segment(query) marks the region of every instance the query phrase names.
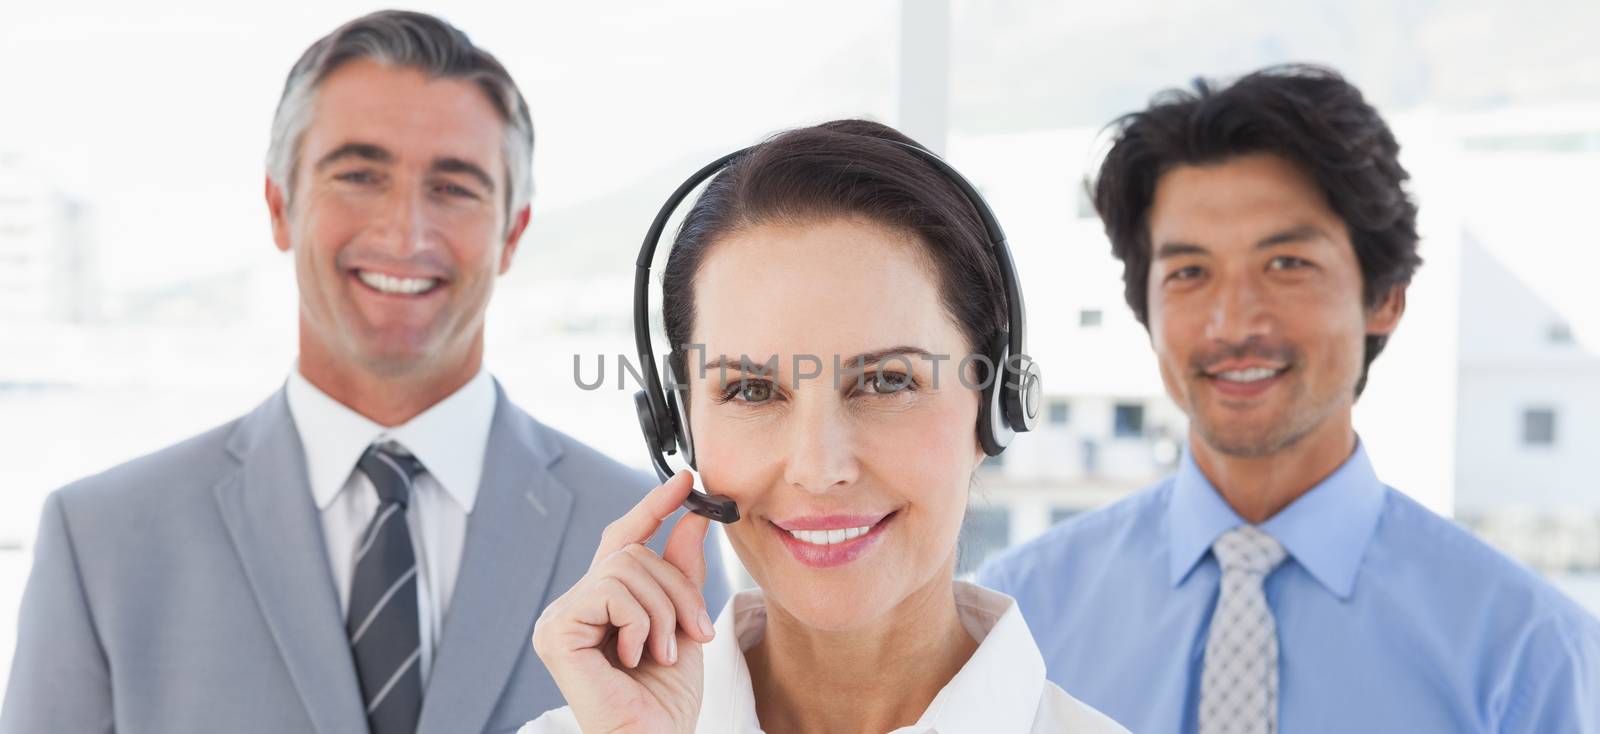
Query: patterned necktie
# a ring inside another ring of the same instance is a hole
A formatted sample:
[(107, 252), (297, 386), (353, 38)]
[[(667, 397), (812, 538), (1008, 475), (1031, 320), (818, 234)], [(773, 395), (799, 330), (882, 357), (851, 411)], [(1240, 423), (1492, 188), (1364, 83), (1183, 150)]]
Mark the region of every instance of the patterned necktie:
[(1255, 526), (1243, 525), (1226, 532), (1213, 544), (1213, 552), (1222, 569), (1219, 597), (1213, 614), (1205, 650), (1199, 710), (1199, 733), (1204, 734), (1274, 734), (1277, 730), (1278, 688), (1278, 645), (1274, 618), (1267, 604), (1263, 588), (1264, 578), (1285, 559), (1286, 552), (1279, 542)]
[(387, 442), (369, 447), (358, 463), (358, 469), (372, 481), (380, 502), (357, 550), (351, 582), (347, 628), (371, 734), (412, 734), (416, 728), (422, 697), (417, 580), (417, 567), (406, 516), (414, 477), (423, 470), (419, 462), (396, 443)]

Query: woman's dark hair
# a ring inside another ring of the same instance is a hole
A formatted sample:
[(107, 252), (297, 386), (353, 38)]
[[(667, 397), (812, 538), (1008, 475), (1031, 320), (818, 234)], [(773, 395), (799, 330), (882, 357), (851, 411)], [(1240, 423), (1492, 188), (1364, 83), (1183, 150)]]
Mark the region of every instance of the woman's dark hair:
[[(1216, 164), (1243, 154), (1272, 153), (1294, 162), (1319, 185), (1331, 208), (1345, 222), (1363, 276), (1363, 301), (1369, 309), (1381, 304), (1395, 287), (1407, 285), (1421, 261), (1417, 253), (1416, 206), (1402, 185), (1409, 177), (1398, 161), (1399, 145), (1377, 111), (1364, 100), (1359, 90), (1330, 69), (1303, 64), (1264, 68), (1220, 89), (1203, 79), (1196, 80), (1193, 92), (1175, 88), (1158, 94), (1147, 109), (1127, 115), (1112, 123), (1115, 138), (1090, 192), (1116, 256), (1124, 265), (1125, 298), (1141, 323), (1148, 327), (1148, 276), (1152, 255), (1147, 216), (1159, 178), (1176, 166)], [(1367, 336), (1363, 368), (1355, 393), (1361, 395), (1371, 363), (1384, 348), (1386, 336)]]
[(1006, 326), (1006, 308), (998, 264), (976, 210), (957, 186), (930, 163), (890, 141), (921, 146), (889, 126), (862, 120), (840, 120), (781, 133), (763, 142), (727, 166), (710, 181), (683, 221), (670, 253), (663, 277), (663, 309), (673, 368), (687, 382), (684, 348), (689, 345), (695, 317), (694, 279), (707, 253), (720, 239), (768, 223), (804, 223), (843, 217), (859, 217), (915, 236), (934, 268), (942, 303), (974, 353), (984, 351), (992, 336)]

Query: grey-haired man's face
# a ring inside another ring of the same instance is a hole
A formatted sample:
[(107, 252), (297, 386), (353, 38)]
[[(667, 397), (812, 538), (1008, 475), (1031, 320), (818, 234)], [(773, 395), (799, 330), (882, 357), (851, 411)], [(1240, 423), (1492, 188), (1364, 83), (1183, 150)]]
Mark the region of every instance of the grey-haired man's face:
[(336, 69), (317, 90), (311, 120), (299, 142), (294, 178), (287, 193), (269, 181), (268, 196), (277, 247), (293, 253), (299, 290), (302, 370), (309, 362), (385, 375), (449, 373), (475, 367), (481, 358), (483, 318), (497, 276), (508, 270), (528, 212), (505, 212), (504, 122), (480, 87), (468, 80), (432, 78), (420, 71), (359, 59)]

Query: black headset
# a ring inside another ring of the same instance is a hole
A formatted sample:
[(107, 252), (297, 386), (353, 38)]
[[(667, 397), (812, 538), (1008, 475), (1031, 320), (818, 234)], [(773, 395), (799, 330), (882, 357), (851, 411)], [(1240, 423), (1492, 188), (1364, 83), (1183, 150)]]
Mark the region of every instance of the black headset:
[[(985, 348), (986, 363), (993, 367), (984, 378), (977, 432), (984, 451), (991, 456), (1000, 454), (1017, 434), (1034, 429), (1038, 424), (1041, 387), (1040, 367), (1028, 357), (1025, 346), (1025, 311), (1020, 286), (1003, 231), (982, 196), (959, 172), (930, 150), (897, 141), (885, 140), (915, 154), (943, 173), (965, 196), (979, 216), (998, 264), (1007, 306), (1009, 328), (998, 331)], [(668, 365), (671, 391), (664, 390), (655, 367), (649, 327), (649, 279), (660, 238), (675, 210), (693, 189), (757, 147), (752, 146), (724, 156), (701, 168), (678, 187), (661, 208), (646, 235), (636, 263), (633, 323), (644, 388), (635, 394), (636, 409), (653, 467), (663, 483), (675, 473), (665, 457), (682, 450), (682, 457), (692, 469), (696, 465), (683, 397), (688, 382), (679, 379), (673, 366)], [(691, 511), (726, 524), (740, 519), (736, 502), (724, 496), (691, 491), (683, 504)], [(1013, 381), (1006, 378), (1007, 371), (1017, 378)]]

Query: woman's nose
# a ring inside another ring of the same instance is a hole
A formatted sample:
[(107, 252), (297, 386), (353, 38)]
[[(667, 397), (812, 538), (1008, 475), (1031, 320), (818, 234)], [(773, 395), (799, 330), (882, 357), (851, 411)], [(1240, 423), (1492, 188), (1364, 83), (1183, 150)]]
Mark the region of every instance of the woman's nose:
[(787, 426), (787, 455), (785, 463), (785, 480), (792, 486), (808, 492), (822, 493), (836, 490), (854, 483), (858, 476), (859, 467), (855, 457), (852, 430), (843, 407), (830, 400), (813, 396), (808, 400), (798, 400)]

